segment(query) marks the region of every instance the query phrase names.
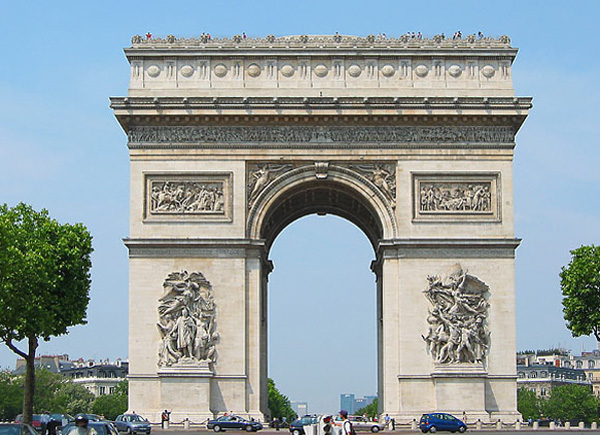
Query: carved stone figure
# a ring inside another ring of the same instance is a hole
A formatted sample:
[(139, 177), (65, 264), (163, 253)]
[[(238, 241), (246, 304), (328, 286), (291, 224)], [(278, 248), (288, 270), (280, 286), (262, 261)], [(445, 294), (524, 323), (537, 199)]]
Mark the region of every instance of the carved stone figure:
[(198, 214), (216, 212), (224, 213), (224, 187), (222, 182), (205, 182), (177, 181), (152, 181), (151, 185), (150, 202), (150, 214)]
[(489, 287), (477, 278), (467, 273), (459, 264), (455, 264), (445, 277), (433, 276), (428, 277), (429, 287), (423, 292), (433, 306), (427, 318), (429, 326), (427, 336), (422, 336), (435, 362), (440, 364), (455, 363), (483, 363), (490, 344), (490, 335), (487, 326), (487, 318), (489, 305), (487, 301)]
[(165, 290), (164, 294), (159, 300), (159, 321), (157, 325), (161, 336), (158, 365), (163, 368), (179, 364), (191, 364), (203, 362), (215, 363), (216, 359), (216, 350), (215, 346), (220, 336), (215, 329), (215, 306), (212, 294), (212, 287), (201, 273), (183, 271), (170, 273), (163, 285)]
[(471, 183), (463, 182), (433, 182), (420, 184), (420, 194), (419, 203), (421, 212), (439, 212), (488, 213), (492, 211), (491, 192), (491, 182), (489, 181)]
[(268, 164), (260, 164), (249, 170), (248, 183), (248, 204), (250, 208), (262, 190), (278, 175), (293, 168), (291, 164), (280, 165), (272, 164)]
[(396, 185), (395, 166), (391, 164), (386, 164), (377, 163), (373, 164), (353, 165), (351, 167), (365, 176), (377, 186), (390, 201), (393, 207), (395, 203), (396, 193)]

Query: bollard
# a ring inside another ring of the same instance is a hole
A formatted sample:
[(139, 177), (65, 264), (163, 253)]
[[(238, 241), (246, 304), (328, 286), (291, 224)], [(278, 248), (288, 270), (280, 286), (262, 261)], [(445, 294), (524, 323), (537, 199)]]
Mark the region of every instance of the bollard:
[(580, 430), (581, 429), (584, 429), (585, 427), (585, 423), (582, 421), (580, 421), (578, 426)]
[(597, 430), (598, 428), (597, 421), (596, 423), (595, 421), (591, 423), (591, 429), (593, 430)]
[(501, 430), (502, 428), (502, 422), (499, 418), (499, 420), (497, 420), (496, 427), (497, 430)]
[(517, 420), (515, 424), (515, 430), (521, 430), (521, 421), (519, 420)]
[(416, 430), (417, 428), (417, 423), (415, 419), (413, 419), (411, 423), (411, 430)]
[(539, 423), (537, 420), (533, 422), (533, 430), (538, 430), (539, 428)]
[(555, 430), (556, 428), (556, 423), (553, 421), (552, 420), (549, 424), (549, 429), (551, 430)]
[(167, 430), (169, 429), (169, 424), (170, 424), (169, 420), (165, 420), (164, 423), (164, 429)]
[(476, 428), (477, 430), (481, 430), (482, 428), (482, 423), (481, 419), (478, 419), (476, 423)]
[(567, 430), (571, 428), (571, 424), (570, 421), (566, 421), (564, 425), (565, 429), (567, 429)]
[(189, 430), (190, 428), (190, 422), (189, 418), (185, 418), (183, 422), (184, 424), (184, 430)]

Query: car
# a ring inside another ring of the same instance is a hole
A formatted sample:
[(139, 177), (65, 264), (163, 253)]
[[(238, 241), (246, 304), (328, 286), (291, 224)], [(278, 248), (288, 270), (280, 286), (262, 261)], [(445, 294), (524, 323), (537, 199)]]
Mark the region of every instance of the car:
[(428, 432), (433, 433), (440, 431), (447, 431), (464, 433), (467, 429), (467, 425), (461, 420), (451, 414), (443, 413), (432, 413), (428, 414), (423, 414), (420, 420), (419, 425), (420, 430), (424, 433)]
[(23, 423), (0, 423), (0, 435), (37, 435), (35, 429), (31, 426), (27, 424)]
[[(365, 417), (360, 416), (348, 415), (348, 419), (352, 424), (352, 428), (356, 431), (370, 431), (376, 433), (385, 429), (385, 424), (375, 421), (370, 421)], [(340, 427), (342, 426), (342, 421), (341, 416), (337, 415), (334, 421), (334, 425)]]
[(385, 429), (385, 424), (380, 422), (374, 421), (369, 421), (366, 417), (358, 416), (351, 416), (353, 415), (347, 417), (351, 421), (353, 429), (356, 431), (370, 431), (373, 433), (377, 433)]
[(207, 422), (207, 429), (211, 429), (215, 432), (219, 432), (224, 430), (231, 429), (244, 430), (248, 432), (255, 432), (264, 428), (260, 422), (252, 421), (247, 420), (239, 416), (233, 415), (225, 415)]
[(305, 435), (304, 426), (318, 423), (318, 416), (304, 416), (301, 418), (299, 418), (290, 423), (289, 430), (293, 435)]
[(116, 417), (114, 424), (117, 430), (118, 431), (123, 431), (129, 434), (143, 433), (150, 434), (151, 432), (151, 426), (148, 420), (137, 414), (123, 414)]
[[(106, 421), (89, 421), (88, 427), (92, 428), (96, 431), (98, 435), (119, 435), (119, 434), (112, 422)], [(61, 435), (77, 435), (77, 427), (75, 423), (71, 422), (64, 427), (61, 431)]]
[[(32, 419), (32, 425), (31, 425), (35, 430), (40, 431), (41, 431), (41, 420), (40, 422), (41, 415), (39, 414), (33, 414)], [(15, 418), (15, 423), (22, 423), (23, 421), (23, 416), (24, 415), (20, 414)]]

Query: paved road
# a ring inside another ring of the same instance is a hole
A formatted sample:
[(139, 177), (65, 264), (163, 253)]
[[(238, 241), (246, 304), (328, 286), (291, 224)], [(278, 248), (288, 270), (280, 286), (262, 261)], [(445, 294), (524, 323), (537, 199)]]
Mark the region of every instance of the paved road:
[[(554, 430), (548, 430), (547, 428), (534, 431), (525, 429), (519, 431), (507, 429), (501, 431), (486, 429), (480, 431), (469, 429), (468, 433), (470, 432), (485, 433), (485, 435), (505, 435), (509, 433), (512, 435), (520, 434), (518, 435), (564, 435), (567, 433), (570, 435), (584, 434), (589, 435), (598, 431), (571, 429), (567, 431), (563, 428)], [(200, 434), (215, 433), (205, 429), (193, 428), (188, 431), (183, 430), (180, 428), (176, 428), (168, 430), (162, 430), (159, 428), (153, 429), (152, 435), (190, 435), (195, 433)], [(412, 435), (421, 434), (419, 430), (414, 431), (409, 429), (402, 429), (394, 431), (385, 431), (380, 434)], [(277, 434), (284, 435), (290, 435), (289, 431), (285, 430), (277, 431), (269, 428), (256, 433), (259, 434), (268, 434), (273, 435)], [(243, 435), (247, 432), (241, 431), (235, 431), (231, 430), (226, 432), (226, 434), (237, 435)], [(449, 432), (439, 432), (438, 435), (453, 435)], [(359, 434), (371, 435), (370, 432), (359, 432)]]

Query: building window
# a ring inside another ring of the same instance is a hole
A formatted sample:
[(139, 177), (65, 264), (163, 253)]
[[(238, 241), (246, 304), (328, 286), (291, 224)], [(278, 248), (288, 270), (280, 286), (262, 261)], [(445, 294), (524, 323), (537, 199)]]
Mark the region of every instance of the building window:
[(525, 374), (522, 372), (518, 372), (518, 377), (521, 378), (525, 378)]
[(588, 368), (593, 369), (595, 368), (595, 361), (593, 360), (589, 360), (588, 363)]
[(541, 396), (546, 396), (546, 387), (541, 387)]
[(590, 379), (588, 380), (592, 380), (594, 379), (593, 374), (594, 373), (589, 373), (588, 378)]
[(532, 378), (537, 378), (537, 372), (533, 371), (531, 371), (529, 377)]
[(114, 394), (115, 387), (109, 387), (109, 394)]
[(105, 387), (103, 386), (102, 385), (99, 389), (99, 394), (102, 395), (106, 394), (105, 391)]
[(576, 368), (581, 369), (583, 366), (583, 361), (579, 360), (577, 360), (576, 363)]
[(544, 371), (541, 371), (540, 373), (540, 377), (543, 378), (547, 378), (548, 376), (548, 372)]

